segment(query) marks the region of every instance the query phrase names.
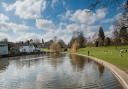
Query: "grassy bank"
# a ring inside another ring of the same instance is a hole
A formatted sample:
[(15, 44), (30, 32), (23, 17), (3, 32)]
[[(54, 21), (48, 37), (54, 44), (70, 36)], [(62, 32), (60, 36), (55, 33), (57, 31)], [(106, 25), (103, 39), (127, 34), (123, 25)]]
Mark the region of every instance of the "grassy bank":
[(120, 68), (124, 70), (128, 73), (128, 52), (126, 52), (120, 53), (120, 51), (122, 48), (124, 52), (127, 48), (128, 51), (128, 46), (120, 46), (118, 47), (112, 46), (110, 47), (90, 47), (82, 48), (78, 50), (78, 53), (83, 54), (89, 55), (88, 54), (88, 50), (90, 52), (90, 56), (93, 56), (104, 60), (115, 65)]
[(42, 51), (46, 52), (49, 52), (49, 49), (47, 48), (42, 48), (41, 51), (44, 52)]

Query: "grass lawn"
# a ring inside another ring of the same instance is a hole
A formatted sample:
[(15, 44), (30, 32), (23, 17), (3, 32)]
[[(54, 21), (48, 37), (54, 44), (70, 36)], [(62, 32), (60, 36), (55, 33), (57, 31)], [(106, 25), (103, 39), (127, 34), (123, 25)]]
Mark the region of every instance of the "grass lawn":
[[(120, 53), (120, 49), (125, 49), (123, 50), (127, 49), (128, 50), (128, 46), (120, 46), (118, 47), (112, 46), (108, 47), (90, 47), (82, 48), (78, 50), (78, 53), (82, 54), (86, 54), (87, 56), (89, 50), (90, 52), (90, 56), (93, 56), (104, 60), (115, 65), (120, 68), (124, 70), (128, 73), (128, 52), (127, 53)], [(122, 54), (122, 56), (120, 55)]]
[(50, 50), (47, 48), (42, 48), (41, 51), (49, 52), (48, 51)]

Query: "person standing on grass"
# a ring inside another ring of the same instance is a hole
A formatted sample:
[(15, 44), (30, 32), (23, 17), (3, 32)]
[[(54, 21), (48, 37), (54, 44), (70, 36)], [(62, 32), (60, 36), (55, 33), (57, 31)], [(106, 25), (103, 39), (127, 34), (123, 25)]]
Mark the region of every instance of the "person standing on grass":
[(88, 51), (88, 57), (90, 55), (90, 51)]

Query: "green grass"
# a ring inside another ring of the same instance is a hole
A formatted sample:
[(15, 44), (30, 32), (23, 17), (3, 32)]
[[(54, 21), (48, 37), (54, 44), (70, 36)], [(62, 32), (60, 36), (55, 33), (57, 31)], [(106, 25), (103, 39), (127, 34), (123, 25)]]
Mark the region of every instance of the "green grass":
[(112, 46), (108, 47), (90, 47), (82, 48), (78, 50), (78, 53), (87, 55), (89, 50), (90, 52), (90, 56), (96, 57), (104, 60), (115, 65), (120, 68), (126, 71), (128, 71), (128, 52), (126, 53), (122, 53), (122, 55), (121, 57), (120, 50), (121, 49), (127, 49), (128, 51), (128, 46), (120, 46), (118, 47)]
[(48, 52), (50, 50), (47, 48), (41, 48), (41, 52), (42, 51)]

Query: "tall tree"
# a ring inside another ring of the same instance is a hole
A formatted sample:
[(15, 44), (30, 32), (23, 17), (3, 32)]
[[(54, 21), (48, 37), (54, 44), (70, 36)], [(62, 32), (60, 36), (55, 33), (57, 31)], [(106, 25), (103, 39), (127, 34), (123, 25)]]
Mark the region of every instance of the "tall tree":
[(98, 46), (103, 46), (104, 45), (104, 41), (105, 37), (104, 32), (102, 27), (99, 28), (98, 39)]
[(113, 33), (113, 39), (114, 45), (117, 45), (115, 46), (120, 45), (121, 42), (119, 36), (119, 32), (115, 29)]
[(61, 48), (66, 48), (66, 45), (64, 41), (63, 40), (59, 40), (58, 43), (60, 44)]
[(70, 49), (72, 45), (75, 41), (77, 39), (73, 36), (70, 41), (68, 45), (68, 46)]
[(80, 48), (84, 48), (86, 44), (86, 40), (83, 34), (83, 32), (80, 32), (77, 39), (78, 39), (79, 45)]
[(49, 47), (51, 52), (61, 52), (62, 50), (61, 45), (59, 43), (55, 42), (54, 42), (52, 43), (51, 43)]
[(121, 43), (124, 44), (128, 44), (128, 32), (126, 28), (127, 27), (121, 27), (119, 34), (120, 40), (121, 38)]
[(50, 40), (46, 42), (45, 41), (44, 46), (45, 48), (49, 48), (50, 46), (54, 41), (52, 40)]
[(128, 4), (128, 0), (124, 6), (124, 11), (121, 16), (120, 16), (116, 22), (115, 27), (114, 33), (118, 33), (119, 34), (114, 34), (116, 37), (113, 39), (117, 41), (116, 44), (119, 40), (120, 42), (120, 44), (125, 44), (123, 45), (128, 44), (128, 6), (127, 8)]
[(30, 42), (28, 39), (26, 42), (29, 46)]
[(79, 48), (79, 44), (77, 40), (76, 39), (73, 43), (71, 48), (71, 52), (77, 52), (78, 48)]
[(98, 37), (102, 39), (103, 41), (105, 38), (104, 32), (102, 26), (101, 28), (100, 26), (99, 31)]
[(42, 37), (42, 44), (44, 44), (44, 41)]
[(79, 44), (79, 48), (82, 48), (86, 46), (86, 39), (83, 34), (82, 32), (73, 32), (76, 34), (73, 34), (73, 36), (69, 44), (69, 47), (72, 47), (73, 44), (76, 40)]

